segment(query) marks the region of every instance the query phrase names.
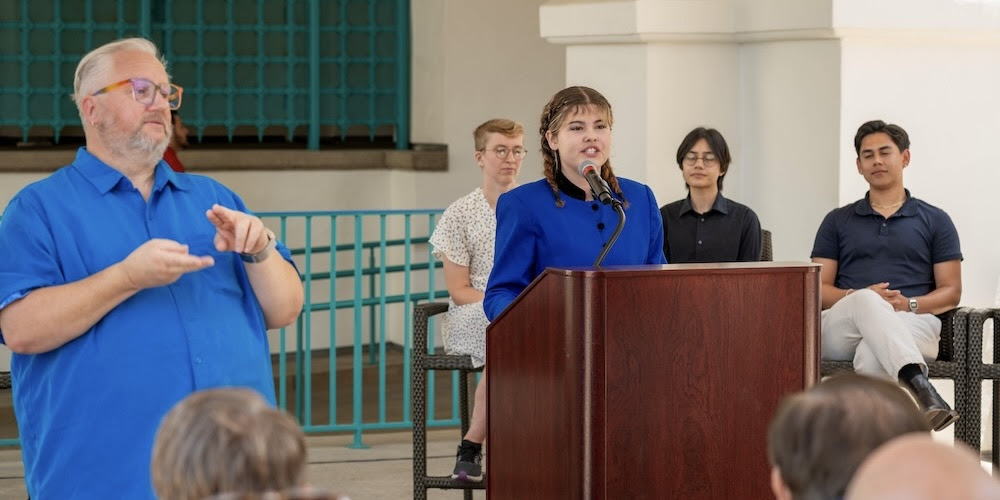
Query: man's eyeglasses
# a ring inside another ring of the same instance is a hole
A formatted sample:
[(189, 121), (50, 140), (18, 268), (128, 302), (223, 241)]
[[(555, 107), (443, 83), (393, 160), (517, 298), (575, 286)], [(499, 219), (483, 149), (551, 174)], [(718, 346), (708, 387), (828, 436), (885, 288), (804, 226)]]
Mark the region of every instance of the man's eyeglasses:
[(131, 78), (106, 86), (91, 95), (95, 96), (112, 91), (123, 86), (131, 84), (132, 96), (135, 101), (146, 106), (152, 105), (158, 93), (164, 99), (171, 110), (176, 110), (180, 108), (182, 98), (183, 88), (173, 84), (156, 84), (148, 79), (140, 78)]
[(683, 163), (687, 166), (694, 166), (699, 159), (702, 160), (705, 167), (715, 167), (718, 163), (718, 158), (714, 155), (710, 154), (706, 154), (703, 156), (699, 156), (695, 154), (687, 154), (683, 159)]
[(527, 150), (523, 148), (515, 148), (511, 150), (505, 147), (498, 147), (491, 150), (495, 154), (497, 158), (502, 159), (506, 159), (510, 153), (513, 153), (513, 157), (517, 160), (521, 160), (526, 156)]

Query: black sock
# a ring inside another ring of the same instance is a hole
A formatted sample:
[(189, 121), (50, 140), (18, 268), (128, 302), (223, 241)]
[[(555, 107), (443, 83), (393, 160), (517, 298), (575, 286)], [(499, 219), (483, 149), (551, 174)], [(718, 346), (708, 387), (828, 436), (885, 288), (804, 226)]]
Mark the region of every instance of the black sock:
[(464, 439), (463, 439), (461, 443), (461, 447), (465, 448), (469, 448), (473, 449), (478, 452), (481, 452), (482, 447), (482, 443), (477, 443)]
[(924, 374), (920, 366), (916, 364), (908, 364), (901, 368), (898, 374), (899, 380), (907, 384), (913, 377)]

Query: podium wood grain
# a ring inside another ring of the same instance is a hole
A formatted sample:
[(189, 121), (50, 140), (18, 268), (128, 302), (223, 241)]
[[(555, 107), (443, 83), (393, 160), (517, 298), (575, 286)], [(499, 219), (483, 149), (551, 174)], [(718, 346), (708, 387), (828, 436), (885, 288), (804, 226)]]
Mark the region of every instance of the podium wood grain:
[(737, 264), (645, 266), (594, 270), (547, 270), (494, 321), (487, 333), (488, 400), (487, 497), (491, 499), (771, 498), (766, 450), (766, 429), (781, 397), (815, 383), (819, 373), (819, 266), (799, 263), (749, 263)]

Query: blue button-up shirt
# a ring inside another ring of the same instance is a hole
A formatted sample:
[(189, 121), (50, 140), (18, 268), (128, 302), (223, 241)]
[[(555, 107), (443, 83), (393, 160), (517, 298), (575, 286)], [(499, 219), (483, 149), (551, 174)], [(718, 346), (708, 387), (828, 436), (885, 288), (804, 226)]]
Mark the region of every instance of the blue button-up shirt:
[[(174, 173), (164, 161), (157, 164), (153, 189), (147, 203), (127, 178), (81, 148), (72, 164), (25, 188), (10, 202), (0, 223), (0, 309), (37, 289), (82, 280), (118, 262), (151, 238), (165, 238), (189, 245), (190, 254), (213, 256), (215, 266), (185, 275), (171, 285), (142, 290), (110, 311), (86, 333), (51, 351), (32, 355), (15, 354), (11, 362), (14, 404), (19, 427), (28, 491), (32, 498), (153, 498), (149, 470), (153, 437), (161, 419), (172, 405), (194, 390), (219, 386), (253, 387), (274, 403), (274, 386), (263, 314), (238, 254), (214, 249), (215, 228), (204, 215), (214, 202), (234, 210), (248, 211), (239, 196), (209, 177)], [(291, 263), (289, 251), (279, 243), (279, 253)]]
[[(497, 205), (497, 225), (494, 266), (489, 278), (484, 299), (484, 312), (491, 322), (538, 276), (548, 267), (590, 267), (617, 227), (618, 215), (611, 208), (596, 201), (584, 201), (582, 191), (577, 188), (561, 189), (564, 205), (558, 208), (548, 183), (543, 179), (516, 188), (500, 196)], [(629, 203), (626, 223), (617, 241), (606, 256), (603, 265), (667, 264), (663, 253), (663, 227), (654, 195), (648, 186), (619, 177), (619, 185)]]

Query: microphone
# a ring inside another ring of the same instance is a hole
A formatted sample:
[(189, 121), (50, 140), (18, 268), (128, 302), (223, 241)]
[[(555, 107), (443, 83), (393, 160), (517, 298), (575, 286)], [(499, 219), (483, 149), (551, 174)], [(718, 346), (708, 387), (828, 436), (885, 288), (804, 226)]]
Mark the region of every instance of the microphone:
[(586, 160), (579, 165), (578, 172), (581, 176), (585, 177), (591, 187), (591, 191), (594, 197), (602, 203), (606, 205), (611, 203), (613, 199), (609, 186), (600, 175), (597, 165), (593, 161)]

